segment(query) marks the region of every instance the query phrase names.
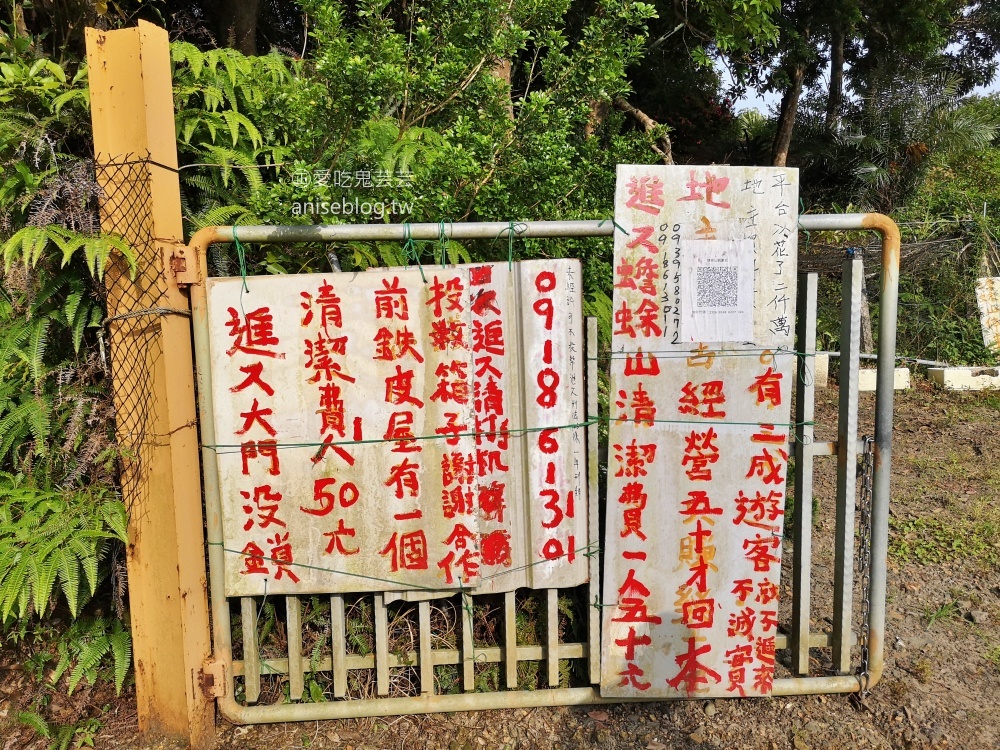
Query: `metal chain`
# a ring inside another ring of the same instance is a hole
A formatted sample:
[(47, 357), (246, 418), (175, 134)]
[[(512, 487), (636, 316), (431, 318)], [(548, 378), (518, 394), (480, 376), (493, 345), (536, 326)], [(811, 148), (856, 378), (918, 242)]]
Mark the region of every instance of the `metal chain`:
[(869, 671), (869, 623), (871, 588), (871, 530), (872, 490), (874, 463), (873, 457), (874, 439), (870, 436), (863, 437), (861, 490), (859, 508), (859, 539), (858, 562), (861, 591), (861, 621), (859, 637), (859, 643), (861, 650), (861, 661), (858, 672), (861, 683), (861, 696), (863, 700), (868, 695)]

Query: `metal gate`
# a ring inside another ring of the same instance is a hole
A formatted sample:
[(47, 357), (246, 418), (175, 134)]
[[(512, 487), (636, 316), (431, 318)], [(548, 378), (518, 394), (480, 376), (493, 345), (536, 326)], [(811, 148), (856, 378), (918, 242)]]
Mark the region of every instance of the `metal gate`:
[[(445, 599), (389, 604), (385, 595), (280, 596), (277, 604), (256, 598), (228, 599), (224, 592), (221, 500), (216, 464), (205, 280), (209, 275), (208, 248), (214, 244), (241, 242), (270, 243), (520, 238), (609, 237), (616, 231), (612, 220), (599, 221), (377, 225), (209, 227), (198, 232), (187, 247), (168, 247), (166, 262), (180, 284), (190, 285), (198, 384), (210, 578), (214, 656), (202, 672), (202, 688), (217, 699), (221, 715), (234, 723), (262, 723), (537, 706), (606, 703), (600, 694), (601, 556), (589, 554), (590, 581), (577, 591), (553, 589), (482, 596), (459, 593)], [(801, 215), (801, 230), (875, 230), (882, 235), (882, 263), (874, 439), (857, 440), (862, 263), (850, 258), (844, 262), (838, 439), (816, 443), (813, 433), (817, 276), (809, 273), (800, 278), (796, 332), (798, 353), (794, 479), (796, 507), (793, 537), (791, 621), (782, 623), (775, 649), (787, 652), (793, 676), (774, 679), (772, 695), (866, 692), (880, 678), (883, 666), (893, 387), (900, 234), (894, 222), (881, 214)], [(824, 455), (838, 457), (833, 621), (829, 633), (810, 629), (813, 460)], [(600, 539), (599, 509), (597, 324), (587, 319), (587, 445), (591, 543)], [(527, 604), (543, 612), (543, 635), (532, 639), (519, 638), (518, 610)], [(562, 605), (568, 595), (586, 599), (587, 622), (573, 624), (573, 638), (560, 632), (569, 629)], [(810, 648), (831, 648), (835, 675), (810, 676)], [(261, 628), (284, 630), (282, 653), (260, 653)], [(474, 640), (475, 618), (485, 616), (497, 632), (487, 646)], [(332, 687), (332, 700), (312, 688), (318, 674), (325, 675)], [(565, 687), (569, 662), (576, 662), (578, 687)], [(861, 620), (855, 628), (853, 597), (861, 589)], [(865, 470), (858, 504), (858, 455), (863, 455)], [(855, 507), (860, 508), (859, 543), (855, 552)], [(283, 698), (288, 702), (260, 703), (262, 697)], [(238, 607), (239, 629), (233, 630), (233, 609)], [(353, 626), (360, 611), (364, 633)], [(852, 660), (853, 645), (859, 646), (859, 661)]]

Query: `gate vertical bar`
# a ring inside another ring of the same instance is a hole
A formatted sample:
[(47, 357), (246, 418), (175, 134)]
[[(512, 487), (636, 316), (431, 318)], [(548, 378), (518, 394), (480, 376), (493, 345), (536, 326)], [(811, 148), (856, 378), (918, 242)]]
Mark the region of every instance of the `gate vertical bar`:
[(428, 696), (434, 694), (434, 679), (433, 658), (431, 640), (430, 601), (421, 601), (418, 605), (419, 643), (420, 690), (421, 695)]
[(292, 702), (301, 700), (304, 688), (304, 673), (305, 667), (302, 654), (301, 602), (298, 596), (286, 596), (285, 600), (286, 606), (286, 636), (288, 651), (289, 697)]
[(546, 653), (548, 685), (556, 688), (559, 684), (559, 644), (558, 611), (558, 589), (547, 589), (546, 594), (547, 611), (546, 624), (547, 648)]
[(198, 470), (198, 436), (188, 298), (164, 266), (162, 251), (171, 243), (182, 244), (183, 237), (168, 33), (164, 29), (140, 20), (137, 28), (111, 30), (85, 29), (97, 181), (104, 192), (100, 200), (102, 231), (119, 233), (134, 250), (138, 259), (134, 280), (120, 256), (111, 263), (105, 279), (109, 317), (158, 308), (172, 313), (115, 319), (109, 326), (117, 439), (124, 450), (123, 499), (129, 511), (127, 561), (133, 640), (139, 732), (184, 741), (197, 750), (214, 742), (214, 705), (200, 686), (201, 669), (212, 653), (206, 577), (201, 485)]
[(587, 415), (588, 425), (586, 434), (588, 465), (588, 523), (590, 546), (587, 553), (589, 557), (588, 618), (588, 654), (590, 684), (600, 684), (600, 636), (601, 621), (600, 598), (600, 543), (599, 492), (599, 436), (597, 419), (599, 415), (598, 388), (598, 320), (594, 317), (587, 317), (586, 353), (587, 359)]
[(260, 681), (261, 663), (257, 636), (258, 628), (258, 616), (254, 599), (244, 596), (241, 600), (241, 614), (243, 645), (244, 669), (244, 694), (248, 703), (255, 703), (260, 698)]
[(331, 623), (331, 667), (333, 675), (334, 698), (345, 698), (347, 686), (346, 647), (346, 629), (345, 606), (343, 595), (332, 595), (330, 599)]
[(383, 594), (377, 592), (373, 597), (374, 602), (375, 638), (375, 650), (376, 672), (377, 694), (381, 696), (387, 696), (389, 691), (388, 642), (389, 636), (388, 632), (387, 611)]
[(796, 406), (795, 418), (796, 424), (795, 511), (793, 538), (792, 659), (795, 672), (801, 675), (809, 674), (809, 645), (810, 637), (812, 522), (814, 417), (815, 411), (815, 366), (818, 276), (814, 273), (800, 275), (797, 304), (798, 316), (796, 335), (798, 354)]
[(832, 645), (833, 668), (839, 673), (844, 674), (851, 672), (851, 638), (854, 553), (854, 523), (856, 499), (857, 475), (858, 374), (860, 358), (860, 316), (863, 267), (862, 260), (848, 257), (843, 265), (841, 346), (839, 385), (838, 452), (835, 559), (834, 564), (834, 607)]
[(508, 689), (517, 687), (517, 663), (518, 659), (517, 648), (516, 617), (516, 599), (515, 592), (506, 592), (504, 596), (504, 639), (505, 643), (504, 656), (506, 671), (506, 681)]
[(463, 591), (461, 595), (461, 606), (462, 620), (461, 624), (462, 636), (463, 688), (467, 693), (475, 690), (475, 666), (473, 620), (473, 599), (471, 594)]

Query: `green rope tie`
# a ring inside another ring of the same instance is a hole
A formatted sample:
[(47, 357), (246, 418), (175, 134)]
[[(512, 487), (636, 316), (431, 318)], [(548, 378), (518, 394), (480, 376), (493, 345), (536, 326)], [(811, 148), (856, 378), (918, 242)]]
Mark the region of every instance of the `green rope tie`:
[(620, 231), (628, 237), (631, 233), (620, 225), (613, 219), (606, 219), (599, 222), (598, 226), (599, 228), (609, 221), (613, 224), (614, 228)]
[[(584, 428), (602, 423), (628, 424), (636, 421), (608, 415), (599, 415), (580, 422), (564, 425), (522, 428), (518, 429), (425, 435), (403, 438), (373, 438), (361, 440), (349, 440), (318, 442), (275, 443), (274, 448), (279, 449), (345, 447), (414, 441), (447, 440), (463, 437), (470, 438), (498, 435), (513, 436), (555, 430)], [(784, 423), (724, 420), (666, 419), (643, 419), (636, 423), (641, 425), (660, 424), (688, 424), (706, 427), (723, 426), (741, 426), (760, 427), (771, 424), (775, 427), (787, 427), (790, 431), (801, 426), (815, 426), (813, 420)], [(219, 455), (226, 455), (242, 449), (242, 444), (209, 444), (201, 443), (201, 448), (212, 451)]]
[(420, 261), (419, 254), (412, 236), (411, 227), (409, 223), (404, 223), (404, 239), (403, 252), (405, 261), (411, 261), (417, 265), (425, 285), (427, 281), (422, 265)]
[[(224, 542), (217, 542), (209, 541), (208, 545), (222, 548), (224, 552), (258, 560), (289, 568), (297, 568), (301, 570), (311, 570), (388, 584), (395, 586), (403, 585), (410, 589), (435, 592), (442, 590), (440, 585), (429, 585), (397, 579), (389, 579), (361, 573), (291, 561), (286, 561), (262, 555), (253, 555), (241, 550), (226, 547)], [(570, 555), (569, 551), (550, 559), (540, 560), (520, 566), (505, 569), (488, 576), (480, 576), (479, 581), (489, 581), (511, 573), (530, 569), (537, 565), (543, 565)], [(449, 595), (471, 593), (471, 590), (460, 584), (459, 588)], [(595, 547), (593, 542), (584, 549), (593, 550), (590, 554), (598, 553), (602, 551), (600, 547)], [(268, 578), (265, 578), (265, 593), (267, 582)], [(471, 616), (472, 612), (470, 607), (469, 611)]]
[[(439, 223), (439, 234), (438, 238), (440, 262), (442, 269), (446, 268), (448, 264), (448, 254), (449, 240), (448, 235), (445, 229), (445, 220), (441, 220)], [(453, 226), (453, 222), (449, 222)]]

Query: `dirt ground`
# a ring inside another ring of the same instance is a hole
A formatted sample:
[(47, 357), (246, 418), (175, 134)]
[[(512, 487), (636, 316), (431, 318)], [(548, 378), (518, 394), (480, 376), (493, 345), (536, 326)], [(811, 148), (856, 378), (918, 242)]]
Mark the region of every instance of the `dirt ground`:
[[(241, 727), (220, 724), (216, 750), (284, 750), (340, 748), (347, 750), (525, 748), (743, 748), (811, 750), (845, 748), (1000, 748), (1000, 502), (1000, 394), (943, 394), (919, 379), (914, 389), (896, 396), (885, 674), (864, 704), (846, 696), (700, 701), (521, 710)], [(150, 748), (136, 737), (134, 695), (116, 699), (106, 685), (78, 690), (71, 699), (54, 692), (47, 714), (58, 721), (61, 712), (98, 718), (89, 735), (95, 748)], [(814, 545), (814, 628), (828, 628), (832, 609), (832, 583), (835, 458), (817, 458)], [(0, 666), (0, 750), (43, 749), (51, 745), (14, 721), (33, 690), (30, 677), (9, 651)], [(837, 390), (817, 390), (817, 440), (833, 439), (836, 429)], [(870, 432), (875, 399), (866, 394), (861, 400), (861, 433)], [(816, 674), (822, 674), (830, 656), (822, 649), (814, 649)], [(786, 566), (782, 589), (791, 585)], [(785, 556), (790, 559), (790, 541), (786, 541)], [(67, 747), (85, 737), (74, 735)]]

